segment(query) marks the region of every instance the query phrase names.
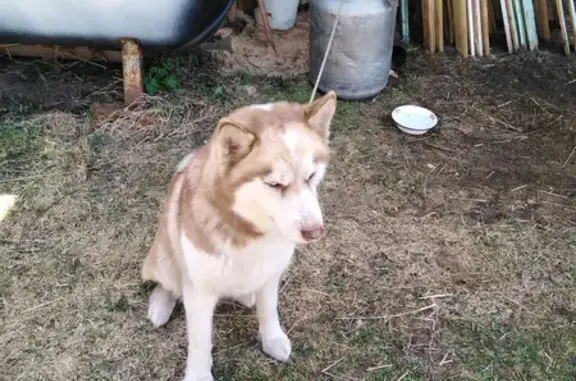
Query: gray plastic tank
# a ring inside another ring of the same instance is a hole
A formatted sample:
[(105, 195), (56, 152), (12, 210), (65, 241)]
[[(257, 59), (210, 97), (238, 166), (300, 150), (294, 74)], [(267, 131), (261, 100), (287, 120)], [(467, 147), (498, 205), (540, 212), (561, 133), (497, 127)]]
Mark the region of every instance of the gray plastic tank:
[(87, 45), (105, 49), (114, 49), (119, 47), (121, 38), (137, 39), (145, 51), (163, 51), (186, 48), (200, 43), (213, 35), (223, 23), (233, 0), (54, 0), (0, 0), (0, 41), (7, 44), (76, 45)]
[[(372, 97), (387, 87), (391, 63), (394, 41), (398, 0), (343, 0), (342, 9), (332, 45), (318, 88), (324, 92), (334, 90), (340, 99), (354, 100)], [(340, 0), (313, 0), (310, 7), (310, 26), (309, 71), (310, 80), (314, 83), (318, 74), (340, 4)]]

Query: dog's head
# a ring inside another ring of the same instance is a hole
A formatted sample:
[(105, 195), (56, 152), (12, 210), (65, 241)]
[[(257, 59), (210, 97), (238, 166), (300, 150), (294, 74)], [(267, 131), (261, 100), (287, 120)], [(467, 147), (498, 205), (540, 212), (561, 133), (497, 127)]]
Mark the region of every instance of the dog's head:
[(296, 243), (305, 244), (317, 239), (323, 234), (323, 218), (317, 195), (317, 188), (323, 179), (329, 160), (330, 152), (328, 146), (331, 122), (336, 109), (336, 93), (330, 92), (310, 104), (278, 103), (250, 106), (239, 109), (220, 120), (210, 142), (210, 160), (217, 168), (211, 169), (218, 173), (218, 187), (227, 189), (230, 207), (237, 216), (251, 224), (261, 233), (276, 231), (286, 238)]

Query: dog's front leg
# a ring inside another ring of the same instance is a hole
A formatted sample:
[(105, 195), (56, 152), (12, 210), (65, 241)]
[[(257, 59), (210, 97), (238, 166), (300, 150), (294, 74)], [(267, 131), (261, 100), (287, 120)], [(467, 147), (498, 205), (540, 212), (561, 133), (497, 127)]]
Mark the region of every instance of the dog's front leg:
[(211, 293), (200, 290), (192, 285), (188, 280), (185, 280), (183, 286), (183, 299), (186, 317), (188, 342), (188, 354), (184, 381), (213, 381), (213, 377), (211, 373), (212, 361), (212, 322), (214, 310), (218, 300), (217, 296)]
[(279, 361), (285, 362), (289, 359), (291, 351), (291, 343), (281, 326), (279, 321), (278, 310), (278, 291), (281, 274), (277, 274), (268, 281), (256, 294), (256, 303), (257, 315), (259, 326), (259, 334), (262, 344), (264, 352)]

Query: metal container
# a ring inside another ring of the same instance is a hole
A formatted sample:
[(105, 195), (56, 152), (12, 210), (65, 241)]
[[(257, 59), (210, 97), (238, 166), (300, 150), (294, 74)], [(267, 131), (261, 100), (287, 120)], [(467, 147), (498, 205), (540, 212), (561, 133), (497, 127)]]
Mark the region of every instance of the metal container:
[[(391, 63), (394, 41), (398, 0), (343, 0), (342, 9), (332, 45), (318, 88), (324, 92), (334, 90), (342, 100), (355, 100), (374, 96), (387, 87)], [(338, 10), (341, 0), (315, 0), (311, 2), (310, 17), (309, 75), (312, 82), (316, 81)]]
[(105, 49), (119, 48), (121, 39), (135, 39), (147, 51), (162, 51), (183, 48), (201, 43), (217, 31), (224, 21), (227, 12), (234, 0), (75, 0), (0, 0), (0, 42), (6, 44), (13, 43), (51, 45), (87, 45)]

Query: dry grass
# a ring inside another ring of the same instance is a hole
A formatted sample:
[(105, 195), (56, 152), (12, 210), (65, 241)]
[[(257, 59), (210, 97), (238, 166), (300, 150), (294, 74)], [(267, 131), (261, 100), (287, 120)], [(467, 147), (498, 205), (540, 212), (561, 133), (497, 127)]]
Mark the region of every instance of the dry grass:
[[(576, 66), (564, 57), (543, 54), (472, 62), (414, 56), (405, 71), (405, 83), (387, 90), (373, 102), (340, 103), (332, 142), (336, 155), (322, 191), (328, 234), (322, 242), (300, 253), (281, 290), (281, 316), (294, 344), (292, 363), (278, 366), (262, 354), (255, 339), (256, 324), (253, 313), (228, 302), (218, 308), (215, 324), (215, 374), (219, 380), (394, 380), (573, 380), (576, 372), (576, 164), (576, 157), (570, 155), (576, 143), (576, 84), (571, 82)], [(190, 68), (182, 63), (177, 75), (183, 88), (174, 94), (150, 99), (151, 107), (125, 114), (115, 122), (96, 124), (86, 115), (85, 108), (95, 91), (55, 110), (30, 99), (27, 113), (18, 113), (19, 98), (5, 109), (0, 124), (0, 193), (18, 194), (17, 206), (0, 225), (0, 380), (180, 380), (184, 364), (186, 338), (182, 309), (166, 327), (155, 331), (145, 319), (148, 286), (139, 282), (139, 266), (151, 241), (164, 188), (178, 159), (208, 136), (216, 119), (238, 105), (275, 99), (306, 100), (311, 86), (303, 80), (274, 81), (242, 76), (223, 80), (204, 66)], [(404, 102), (419, 102), (434, 109), (443, 121), (439, 129), (426, 137), (408, 137), (395, 131), (387, 117), (392, 108)], [(42, 74), (50, 87), (57, 76), (50, 70)], [(1, 79), (21, 69), (14, 64), (0, 74)], [(105, 76), (100, 89), (114, 87), (115, 80)], [(81, 77), (75, 86), (95, 86)]]

